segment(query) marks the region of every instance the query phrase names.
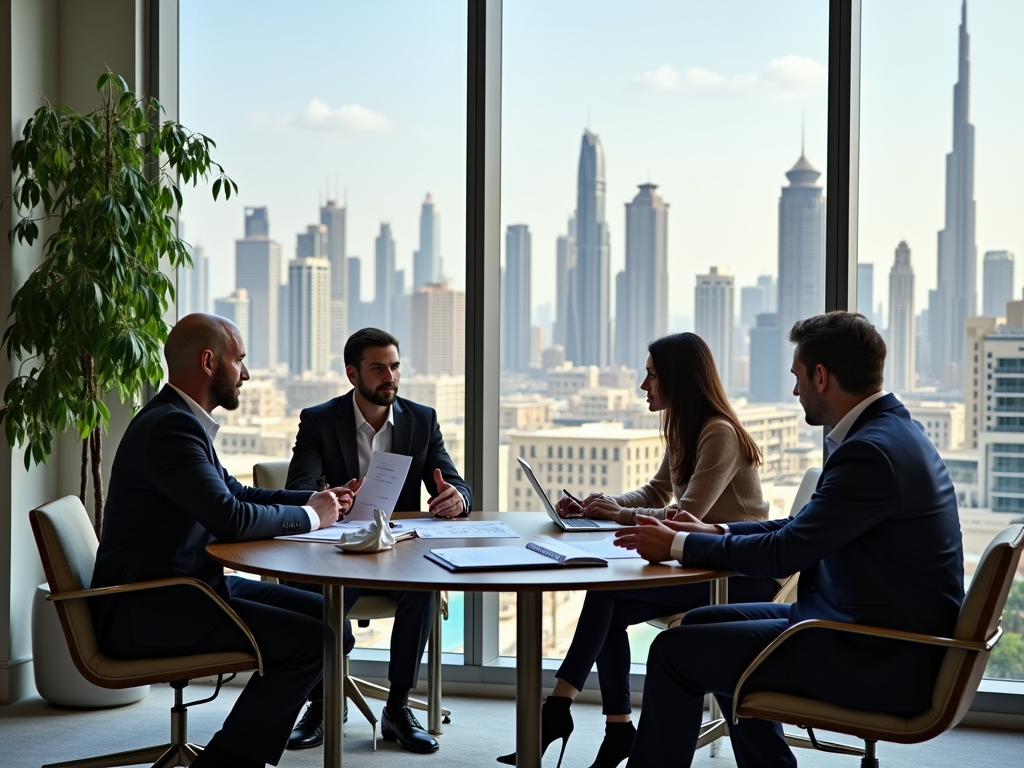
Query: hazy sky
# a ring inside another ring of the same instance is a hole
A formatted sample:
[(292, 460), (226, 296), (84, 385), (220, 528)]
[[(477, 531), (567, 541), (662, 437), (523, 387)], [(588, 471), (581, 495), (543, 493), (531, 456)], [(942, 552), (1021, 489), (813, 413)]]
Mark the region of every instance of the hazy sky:
[[(624, 263), (624, 208), (641, 182), (652, 181), (669, 204), (670, 312), (692, 314), (695, 275), (715, 264), (736, 274), (738, 287), (776, 270), (778, 192), (800, 151), (801, 120), (806, 122), (806, 151), (811, 162), (826, 171), (827, 0), (750, 0), (682, 1), (508, 0), (504, 1), (502, 219), (504, 224), (526, 223), (533, 234), (533, 304), (553, 300), (555, 240), (575, 206), (579, 144), (585, 126), (601, 136), (607, 164), (607, 210), (614, 274)], [(419, 206), (428, 191), (440, 204), (445, 271), (461, 286), (464, 279), (466, 21), (465, 0), (414, 0), (255, 2), (181, 0), (181, 120), (218, 141), (218, 157), (240, 186), (239, 200), (213, 204), (206, 193), (189, 195), (183, 212), (187, 240), (203, 243), (211, 260), (211, 299), (233, 288), (235, 238), (242, 236), (243, 205), (268, 205), (272, 236), (282, 244), (286, 258), (294, 256), (296, 234), (318, 220), (318, 206), (328, 193), (348, 200), (348, 254), (363, 257), (363, 299), (372, 299), (373, 243), (382, 220), (393, 224), (398, 265), (409, 269), (418, 243)], [(944, 155), (949, 151), (960, 0), (864, 0), (860, 259), (876, 263), (875, 298), (887, 301), (889, 269), (898, 240), (908, 240), (917, 277), (918, 310), (934, 285), (937, 231), (943, 227)], [(1020, 147), (1024, 97), (1015, 51), (1024, 21), (1024, 4), (1014, 0), (973, 0), (968, 8), (972, 44), (972, 120), (976, 127), (976, 186), (979, 271), (985, 250), (1008, 249), (1024, 260), (1024, 154)], [(1017, 287), (1024, 281), (1024, 265), (1017, 268)]]

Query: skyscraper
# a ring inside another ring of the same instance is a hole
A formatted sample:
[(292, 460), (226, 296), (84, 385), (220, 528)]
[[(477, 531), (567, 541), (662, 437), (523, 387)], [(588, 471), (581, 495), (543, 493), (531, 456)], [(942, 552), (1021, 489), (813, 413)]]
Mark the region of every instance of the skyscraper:
[(412, 294), (412, 314), (417, 319), (411, 330), (411, 362), (417, 373), (430, 376), (446, 375), (461, 376), (465, 374), (465, 292), (452, 290), (448, 283), (429, 283)]
[(639, 185), (639, 192), (631, 203), (626, 203), (626, 224), (625, 269), (616, 277), (616, 330), (615, 363), (639, 370), (645, 366), (647, 345), (654, 339), (666, 334), (668, 327), (667, 221), (668, 205), (656, 191), (657, 185), (647, 183)]
[(289, 262), (288, 281), (289, 338), (288, 351), (289, 368), (292, 376), (308, 372), (318, 375), (326, 374), (330, 366), (330, 261), (324, 258), (300, 257)]
[(780, 394), (788, 388), (791, 363), (790, 348), (786, 340), (789, 332), (796, 321), (821, 313), (824, 309), (824, 275), (825, 201), (822, 188), (817, 182), (821, 174), (808, 160), (803, 152), (797, 162), (786, 174), (790, 185), (782, 188), (779, 209), (778, 293), (777, 304), (778, 328), (781, 334), (780, 347), (783, 357), (781, 364)]
[(889, 274), (889, 320), (886, 383), (887, 388), (899, 394), (906, 394), (915, 388), (916, 353), (916, 340), (914, 290), (914, 273), (911, 263), (911, 252), (906, 242), (901, 240), (895, 252), (895, 260)]
[(363, 303), (361, 299), (361, 269), (362, 263), (359, 257), (348, 257), (347, 262), (347, 324), (351, 331), (346, 335), (345, 341), (352, 331), (362, 328), (367, 324)]
[[(236, 241), (236, 287), (247, 290), (250, 306), (250, 320), (249, 324), (251, 341), (248, 351), (247, 366), (253, 369), (274, 368), (278, 362), (279, 347), (278, 342), (279, 321), (278, 308), (281, 274), (281, 246), (269, 238), (269, 221), (266, 207), (245, 208), (245, 238)], [(252, 312), (251, 307), (258, 307), (260, 311)]]
[(343, 370), (343, 348), (348, 335), (348, 308), (347, 221), (347, 209), (343, 206), (338, 206), (335, 200), (329, 198), (325, 205), (320, 208), (320, 223), (327, 228), (327, 244), (324, 256), (329, 259), (331, 266), (331, 299), (330, 310), (332, 367), (338, 370)]
[(969, 122), (970, 74), (969, 36), (967, 30), (965, 0), (963, 4), (959, 34), (958, 80), (954, 87), (953, 130), (953, 148), (946, 158), (945, 227), (938, 235), (938, 269), (935, 302), (929, 305), (932, 376), (947, 386), (958, 387), (962, 381), (961, 371), (964, 360), (964, 324), (967, 317), (976, 315), (976, 259), (974, 181), (974, 126)]
[[(575, 217), (570, 217), (566, 236), (558, 236), (556, 246), (556, 283), (555, 320), (553, 328), (553, 343), (567, 349), (570, 324), (574, 330), (578, 327), (576, 300), (575, 274), (576, 260), (575, 229)], [(569, 320), (570, 316), (574, 318), (571, 324)]]
[(708, 274), (696, 276), (695, 303), (695, 331), (710, 347), (719, 376), (727, 390), (731, 385), (732, 351), (732, 338), (735, 296), (734, 279), (731, 275), (715, 266), (711, 266)]
[(214, 314), (232, 321), (238, 328), (245, 349), (248, 350), (250, 346), (250, 332), (249, 328), (250, 314), (250, 305), (247, 291), (243, 289), (238, 289), (229, 295), (214, 300)]
[(505, 253), (506, 264), (501, 285), (502, 339), (502, 369), (512, 371), (525, 371), (529, 369), (531, 358), (531, 281), (532, 237), (527, 225), (511, 225), (507, 228)]
[(574, 283), (578, 300), (576, 315), (569, 314), (567, 333), (567, 357), (578, 365), (594, 365), (605, 367), (609, 364), (610, 271), (609, 235), (605, 215), (605, 164), (603, 151), (598, 136), (586, 130), (582, 139), (578, 173), (578, 190), (576, 216), (576, 262)]
[(370, 308), (371, 317), (370, 322), (380, 328), (389, 331), (393, 320), (392, 304), (395, 291), (395, 243), (393, 238), (390, 223), (382, 222), (380, 226), (380, 233), (375, 242), (375, 294), (373, 304)]
[(857, 263), (857, 312), (863, 315), (872, 323), (876, 322), (874, 315), (874, 299), (873, 286), (874, 276), (873, 263)]
[(296, 258), (327, 258), (328, 240), (328, 227), (322, 225), (308, 225), (306, 233), (298, 233), (296, 241)]
[(426, 284), (443, 280), (440, 246), (440, 220), (438, 208), (431, 194), (427, 193), (426, 198), (421, 208), (420, 223), (420, 248), (414, 252), (413, 265), (413, 292)]
[(783, 386), (784, 372), (789, 372), (792, 358), (783, 365), (783, 348), (789, 349), (788, 345), (783, 344), (783, 334), (778, 324), (778, 315), (774, 313), (759, 313), (755, 319), (756, 325), (750, 330), (750, 368), (749, 399), (753, 402), (779, 402), (783, 400), (784, 391)]
[(198, 243), (188, 249), (192, 259), (192, 268), (182, 266), (177, 269), (176, 303), (179, 317), (193, 312), (208, 312), (209, 260), (202, 245)]
[(1014, 272), (1014, 254), (1005, 250), (985, 252), (983, 262), (983, 315), (990, 317), (1004, 317), (1006, 313), (1006, 302), (1013, 300)]

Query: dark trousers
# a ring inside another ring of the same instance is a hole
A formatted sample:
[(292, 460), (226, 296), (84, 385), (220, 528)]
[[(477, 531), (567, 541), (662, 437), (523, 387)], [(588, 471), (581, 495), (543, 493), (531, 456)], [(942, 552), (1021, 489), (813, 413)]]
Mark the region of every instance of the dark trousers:
[[(604, 715), (630, 714), (631, 710), (629, 676), (631, 659), (627, 627), (652, 619), (708, 605), (710, 601), (710, 584), (702, 583), (657, 588), (588, 592), (572, 642), (556, 675), (580, 691), (596, 660)], [(735, 577), (729, 579), (729, 603), (763, 602), (770, 600), (778, 590), (778, 583), (771, 579)]]
[[(437, 609), (434, 592), (363, 589), (352, 587), (344, 587), (344, 608), (346, 617), (353, 604), (361, 596), (381, 596), (394, 600), (397, 604), (391, 639), (388, 679), (392, 684), (410, 689), (415, 688), (419, 677), (421, 659), (427, 644), (434, 616)], [(346, 618), (344, 625), (344, 649), (346, 654), (350, 652), (355, 642), (351, 629), (351, 622)], [(289, 582), (289, 585), (320, 594), (322, 594), (322, 585)], [(311, 692), (310, 699), (322, 698), (322, 687), (318, 696)]]
[[(254, 635), (263, 659), (264, 675), (253, 674), (211, 743), (254, 761), (276, 765), (282, 756), (286, 742), (300, 710), (314, 686), (322, 687), (323, 647), (328, 628), (322, 623), (323, 601), (321, 596), (282, 585), (256, 581), (230, 576), (227, 580), (230, 605)], [(104, 652), (117, 659), (150, 658), (168, 655), (168, 646), (141, 646), (133, 643), (129, 617), (115, 610), (100, 641)], [(243, 650), (251, 650), (251, 644), (234, 622), (225, 616), (200, 642), (187, 646), (174, 646), (174, 653), (183, 655)], [(188, 621), (188, 616), (168, 616), (167, 622)]]
[[(772, 603), (700, 607), (686, 614), (680, 626), (661, 633), (652, 644), (648, 660), (642, 709), (636, 737), (627, 767), (638, 768), (662, 764), (671, 756), (672, 764), (683, 767), (691, 765), (702, 719), (704, 694), (708, 691), (715, 696), (726, 717), (731, 717), (735, 684), (750, 662), (788, 626), (789, 605)], [(730, 722), (730, 738), (738, 768), (795, 768), (797, 762), (785, 741), (781, 724), (744, 717), (737, 725)], [(794, 668), (769, 661), (751, 677), (749, 690), (763, 689), (797, 694)]]

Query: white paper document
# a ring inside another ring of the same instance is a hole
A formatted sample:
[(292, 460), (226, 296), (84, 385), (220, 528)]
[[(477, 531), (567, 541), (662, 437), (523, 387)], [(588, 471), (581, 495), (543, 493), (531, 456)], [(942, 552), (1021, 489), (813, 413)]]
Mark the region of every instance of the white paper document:
[(415, 519), (400, 521), (405, 525), (415, 528), (418, 537), (426, 539), (457, 538), (475, 539), (490, 538), (519, 538), (517, 534), (505, 522), (494, 521), (449, 520), (440, 519)]
[[(614, 536), (609, 536), (599, 540), (579, 541), (574, 540), (572, 546), (607, 560), (614, 559), (642, 559), (637, 550), (630, 550), (615, 546), (613, 543), (615, 538)], [(549, 537), (540, 537), (544, 539), (549, 539)]]
[(345, 518), (346, 522), (355, 520), (360, 521), (373, 521), (373, 507), (379, 508), (389, 516), (394, 510), (403, 488), (413, 457), (378, 451), (374, 451), (362, 485), (355, 498), (351, 512)]

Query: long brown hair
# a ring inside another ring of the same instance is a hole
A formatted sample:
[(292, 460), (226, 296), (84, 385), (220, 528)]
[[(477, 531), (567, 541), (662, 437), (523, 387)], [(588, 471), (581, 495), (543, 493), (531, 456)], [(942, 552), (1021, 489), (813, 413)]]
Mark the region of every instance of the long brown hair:
[(761, 453), (754, 440), (741, 425), (729, 402), (718, 374), (710, 348), (702, 338), (693, 333), (678, 333), (662, 337), (650, 343), (648, 347), (659, 383), (660, 400), (665, 404), (662, 428), (666, 442), (672, 451), (672, 474), (675, 482), (687, 482), (694, 471), (699, 437), (706, 422), (713, 417), (724, 419), (734, 427), (739, 441), (740, 450), (750, 466), (759, 466), (762, 462)]

